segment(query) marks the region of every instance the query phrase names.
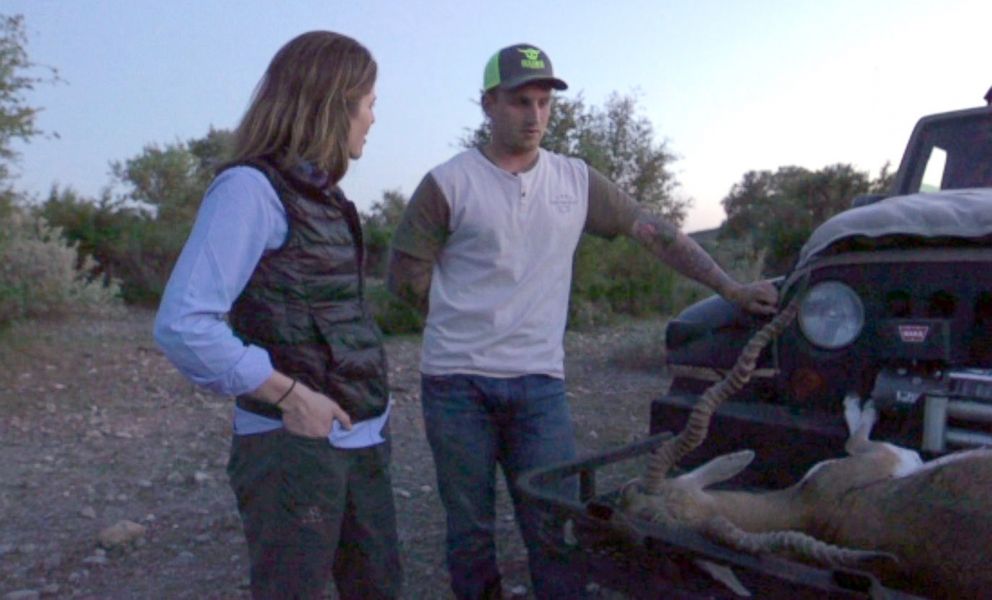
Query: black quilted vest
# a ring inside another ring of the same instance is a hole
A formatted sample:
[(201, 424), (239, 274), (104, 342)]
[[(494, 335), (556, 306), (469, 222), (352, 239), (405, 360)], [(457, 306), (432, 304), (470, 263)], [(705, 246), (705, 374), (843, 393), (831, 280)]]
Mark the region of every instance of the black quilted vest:
[[(263, 255), (245, 289), (233, 304), (229, 317), (234, 332), (242, 341), (263, 347), (268, 351), (275, 369), (334, 399), (355, 422), (377, 416), (385, 410), (388, 399), (387, 368), (381, 333), (364, 303), (363, 239), (357, 210), (338, 188), (327, 190), (313, 187), (282, 173), (267, 162), (252, 161), (239, 164), (252, 167), (264, 173), (280, 197), (288, 219), (288, 235), (283, 247)], [(238, 397), (238, 406), (277, 419), (280, 412), (270, 405), (244, 397)]]

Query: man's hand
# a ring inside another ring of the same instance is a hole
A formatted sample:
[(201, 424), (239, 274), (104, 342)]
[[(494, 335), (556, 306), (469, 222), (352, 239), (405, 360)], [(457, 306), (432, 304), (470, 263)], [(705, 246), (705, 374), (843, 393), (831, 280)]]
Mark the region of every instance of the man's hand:
[(778, 289), (769, 281), (759, 281), (748, 284), (738, 284), (726, 293), (723, 297), (752, 313), (766, 315), (772, 315), (777, 311)]
[(310, 389), (298, 381), (291, 393), (280, 405), (283, 410), (283, 423), (286, 430), (300, 436), (316, 438), (326, 437), (330, 434), (334, 420), (338, 420), (345, 429), (351, 429), (351, 420), (348, 414), (335, 402), (326, 396)]

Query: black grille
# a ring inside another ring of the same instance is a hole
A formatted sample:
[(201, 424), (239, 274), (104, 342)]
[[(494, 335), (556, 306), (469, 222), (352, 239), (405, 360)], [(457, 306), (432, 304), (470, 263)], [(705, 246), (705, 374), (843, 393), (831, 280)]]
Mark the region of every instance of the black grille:
[(866, 314), (865, 331), (856, 343), (862, 356), (868, 360), (875, 352), (881, 324), (897, 320), (943, 321), (947, 323), (949, 362), (958, 366), (992, 367), (992, 270), (990, 264), (972, 261), (959, 262), (905, 261), (832, 265), (815, 271), (813, 281), (838, 280), (852, 287), (862, 299)]

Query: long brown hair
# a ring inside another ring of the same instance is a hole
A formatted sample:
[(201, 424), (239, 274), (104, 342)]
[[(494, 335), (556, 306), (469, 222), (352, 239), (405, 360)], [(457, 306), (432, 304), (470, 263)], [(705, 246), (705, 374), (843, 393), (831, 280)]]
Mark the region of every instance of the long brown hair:
[(377, 73), (377, 64), (367, 49), (352, 38), (329, 31), (312, 31), (298, 36), (284, 45), (274, 56), (253, 95), (252, 100), (235, 133), (234, 161), (270, 157), (283, 169), (291, 169), (300, 161), (307, 161), (328, 174), (331, 183), (336, 183), (345, 175), (349, 161), (348, 142), (351, 116), (357, 108), (358, 101), (373, 88)]

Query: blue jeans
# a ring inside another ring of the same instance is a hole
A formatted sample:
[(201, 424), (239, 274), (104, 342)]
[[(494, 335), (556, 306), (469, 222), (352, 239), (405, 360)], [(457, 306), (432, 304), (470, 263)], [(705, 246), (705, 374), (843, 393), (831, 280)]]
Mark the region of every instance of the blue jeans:
[[(585, 590), (581, 569), (571, 568), (560, 519), (523, 502), (515, 482), (523, 471), (576, 458), (574, 432), (562, 380), (538, 374), (506, 379), (460, 374), (422, 377), (422, 401), (426, 432), (434, 457), (440, 494), (447, 514), (447, 558), (452, 588), (457, 599), (500, 597), (501, 580), (497, 565), (494, 535), (496, 464), (502, 468), (513, 500), (517, 521), (526, 546), (534, 593), (537, 598), (582, 598)], [(559, 494), (577, 496), (577, 480), (565, 481)]]

